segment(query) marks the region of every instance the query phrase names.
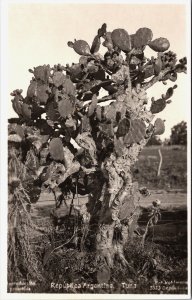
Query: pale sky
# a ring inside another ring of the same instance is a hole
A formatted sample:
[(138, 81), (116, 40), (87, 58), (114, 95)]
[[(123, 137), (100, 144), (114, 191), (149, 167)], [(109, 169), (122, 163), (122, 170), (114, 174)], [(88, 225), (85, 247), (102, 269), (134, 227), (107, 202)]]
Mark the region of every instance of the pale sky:
[[(147, 27), (153, 30), (153, 38), (164, 37), (168, 38), (171, 45), (170, 50), (176, 52), (179, 59), (187, 55), (186, 20), (186, 6), (182, 4), (97, 4), (35, 3), (30, 3), (20, 4), (9, 4), (8, 15), (8, 101), (8, 117), (14, 117), (15, 114), (12, 108), (10, 92), (17, 88), (22, 89), (24, 97), (32, 75), (27, 69), (40, 65), (47, 64), (53, 65), (59, 63), (64, 65), (67, 63), (78, 62), (79, 56), (72, 49), (67, 46), (67, 42), (75, 39), (85, 39), (90, 45), (98, 29), (105, 21), (108, 31), (118, 28), (124, 28), (131, 34), (141, 27)], [(175, 91), (172, 101), (163, 112), (156, 116), (166, 120), (166, 130), (161, 139), (169, 137), (173, 126), (183, 120), (187, 120), (188, 117), (190, 97), (187, 78), (186, 74), (179, 74), (178, 87)], [(176, 83), (168, 82), (167, 87), (160, 83), (147, 92), (150, 98), (153, 96), (157, 99), (165, 92), (169, 86), (173, 86)], [(156, 54), (152, 51), (147, 51), (151, 56)]]

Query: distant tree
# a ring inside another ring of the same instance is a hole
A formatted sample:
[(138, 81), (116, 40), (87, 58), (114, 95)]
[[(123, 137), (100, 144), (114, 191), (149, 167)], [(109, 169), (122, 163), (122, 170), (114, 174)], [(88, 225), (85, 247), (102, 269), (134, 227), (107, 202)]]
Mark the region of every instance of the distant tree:
[(147, 146), (157, 145), (161, 145), (162, 143), (161, 139), (157, 136), (154, 135), (153, 134), (146, 145)]
[(166, 146), (170, 146), (171, 144), (170, 138), (166, 138), (163, 142), (163, 145)]
[(186, 145), (187, 143), (187, 123), (184, 121), (181, 122), (174, 126), (171, 130), (171, 134), (170, 138), (171, 144), (176, 145)]

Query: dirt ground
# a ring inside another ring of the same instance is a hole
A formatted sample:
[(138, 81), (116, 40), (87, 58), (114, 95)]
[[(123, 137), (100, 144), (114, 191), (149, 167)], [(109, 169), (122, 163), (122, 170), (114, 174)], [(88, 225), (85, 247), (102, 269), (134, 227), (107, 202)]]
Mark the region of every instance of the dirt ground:
[[(140, 203), (141, 207), (145, 207), (145, 208), (150, 206), (154, 200), (159, 199), (161, 202), (161, 207), (162, 209), (166, 208), (173, 209), (181, 208), (181, 207), (186, 209), (187, 205), (187, 194), (180, 191), (175, 190), (175, 191), (168, 192), (161, 190), (152, 190), (150, 191), (151, 195), (150, 196), (145, 198), (141, 196)], [(34, 204), (34, 207), (40, 207), (51, 206), (55, 207), (55, 203), (54, 199), (53, 194), (49, 193), (42, 193), (40, 198), (36, 204)], [(81, 204), (79, 205), (85, 204), (88, 200), (87, 196), (78, 196), (80, 197), (74, 199), (74, 204), (76, 205)], [(71, 199), (68, 199), (66, 202), (70, 204)]]

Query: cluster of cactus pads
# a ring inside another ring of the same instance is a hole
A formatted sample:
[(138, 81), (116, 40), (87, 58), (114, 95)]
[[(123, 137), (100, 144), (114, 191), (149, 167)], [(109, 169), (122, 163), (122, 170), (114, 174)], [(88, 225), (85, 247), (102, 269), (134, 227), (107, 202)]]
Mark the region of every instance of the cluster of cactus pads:
[[(111, 208), (111, 217), (112, 227), (99, 227), (102, 231), (99, 237), (98, 250), (102, 252), (111, 265), (113, 255), (110, 249), (112, 243), (114, 226), (121, 227), (123, 239), (116, 248), (122, 262), (126, 264), (122, 249), (123, 243), (127, 240), (126, 218), (130, 217), (135, 210), (134, 205), (135, 192), (131, 178), (131, 167), (137, 159), (141, 150), (153, 134), (160, 135), (165, 131), (164, 121), (159, 118), (153, 121), (154, 117), (170, 103), (176, 85), (168, 88), (166, 93), (156, 100), (153, 98), (149, 101), (146, 90), (159, 81), (165, 84), (176, 81), (178, 72), (186, 72), (186, 57), (177, 61), (176, 54), (169, 50), (170, 44), (166, 38), (153, 38), (153, 31), (148, 28), (140, 28), (134, 34), (130, 34), (124, 29), (116, 29), (111, 32), (107, 31), (105, 22), (98, 30), (91, 45), (83, 40), (68, 41), (68, 45), (79, 55), (79, 61), (70, 65), (42, 65), (29, 70), (33, 75), (25, 97), (20, 89), (15, 90), (11, 93), (13, 110), (17, 113), (18, 118), (9, 119), (9, 137), (10, 149), (15, 148), (15, 153), (10, 154), (10, 168), (14, 169), (12, 161), (19, 159), (27, 171), (21, 174), (22, 183), (30, 197), (37, 199), (43, 186), (48, 187), (54, 192), (62, 191), (58, 199), (63, 199), (67, 193), (90, 194), (88, 208), (90, 214), (101, 223), (109, 219), (109, 208)], [(156, 53), (156, 57), (145, 58), (145, 47), (151, 48)], [(105, 54), (101, 55), (99, 51), (101, 46), (106, 48)], [(103, 199), (106, 188), (110, 199)]]
[[(13, 108), (19, 117), (18, 123), (37, 127), (41, 133), (50, 135), (50, 141), (56, 136), (64, 145), (70, 143), (71, 137), (75, 140), (78, 135), (87, 132), (94, 141), (96, 158), (99, 162), (100, 152), (107, 150), (110, 143), (112, 151), (119, 152), (118, 147), (114, 147), (114, 139), (120, 139), (121, 145), (128, 147), (134, 143), (138, 143), (144, 138), (149, 138), (149, 133), (162, 134), (164, 130), (164, 122), (158, 119), (158, 125), (150, 125), (154, 115), (164, 109), (173, 93), (176, 86), (169, 88), (166, 94), (156, 101), (152, 98), (150, 111), (145, 108), (148, 102), (146, 91), (148, 84), (147, 78), (158, 76), (158, 80), (166, 84), (167, 80), (175, 81), (179, 72), (186, 72), (186, 58), (182, 59), (177, 63), (176, 55), (170, 51), (166, 52), (170, 46), (169, 40), (161, 37), (154, 39), (150, 28), (141, 28), (131, 35), (124, 29), (118, 29), (108, 32), (106, 24), (104, 23), (93, 40), (91, 47), (85, 40), (76, 40), (72, 42), (68, 42), (68, 46), (72, 47), (76, 53), (80, 55), (79, 63), (63, 66), (59, 64), (52, 68), (48, 65), (39, 66), (29, 70), (33, 75), (25, 99), (22, 95), (22, 90), (15, 90), (10, 94), (14, 97), (12, 101)], [(147, 46), (158, 53), (156, 58), (147, 59), (144, 55), (144, 51)], [(57, 160), (62, 160), (62, 147), (52, 146), (51, 150), (58, 153), (52, 156)], [(102, 87), (109, 95), (99, 99), (99, 92)], [(102, 45), (108, 49), (104, 56), (99, 54), (102, 39)], [(107, 106), (102, 106), (102, 101), (116, 100)], [(42, 118), (42, 114), (46, 114), (46, 118)]]

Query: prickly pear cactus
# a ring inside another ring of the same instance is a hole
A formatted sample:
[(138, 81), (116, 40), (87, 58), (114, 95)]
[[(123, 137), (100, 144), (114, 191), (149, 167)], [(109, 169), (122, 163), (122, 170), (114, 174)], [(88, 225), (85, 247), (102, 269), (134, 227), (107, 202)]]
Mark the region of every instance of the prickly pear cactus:
[[(117, 28), (110, 31), (105, 23), (94, 33), (92, 40), (88, 42), (80, 39), (68, 42), (68, 46), (80, 56), (77, 63), (63, 65), (59, 64), (52, 67), (48, 65), (38, 66), (28, 71), (34, 74), (28, 88), (26, 97), (22, 95), (22, 90), (17, 89), (11, 93), (12, 99), (12, 106), (19, 118), (9, 119), (9, 151), (10, 161), (13, 156), (12, 149), (14, 145), (14, 156), (23, 163), (30, 172), (30, 181), (27, 176), (28, 172), (22, 174), (23, 184), (26, 188), (26, 195), (30, 199), (31, 186), (38, 190), (48, 188), (56, 194), (62, 195), (63, 199), (69, 195), (81, 194), (89, 196), (89, 201), (83, 210), (83, 214), (79, 214), (83, 228), (89, 228), (89, 222), (95, 226), (95, 246), (97, 255), (104, 263), (103, 269), (99, 269), (97, 275), (98, 282), (108, 281), (115, 256), (125, 266), (129, 266), (123, 254), (124, 247), (128, 240), (130, 232), (134, 233), (139, 215), (139, 205), (140, 193), (138, 184), (132, 181), (132, 167), (138, 159), (139, 154), (150, 138), (152, 134), (162, 135), (166, 127), (164, 121), (158, 118), (152, 122), (158, 113), (163, 111), (171, 101), (176, 85), (168, 88), (166, 94), (155, 100), (154, 96), (151, 100), (147, 97), (147, 90), (158, 82), (165, 84), (176, 81), (179, 73), (186, 73), (187, 58), (183, 58), (178, 61), (175, 53), (169, 50), (170, 44), (166, 38), (157, 38), (150, 28), (142, 27), (129, 35), (127, 29)], [(154, 56), (147, 58), (144, 50), (148, 47), (154, 51)], [(73, 238), (80, 239), (86, 237), (78, 234)], [(101, 47), (105, 55), (99, 53)], [(105, 96), (100, 95), (104, 89)]]

